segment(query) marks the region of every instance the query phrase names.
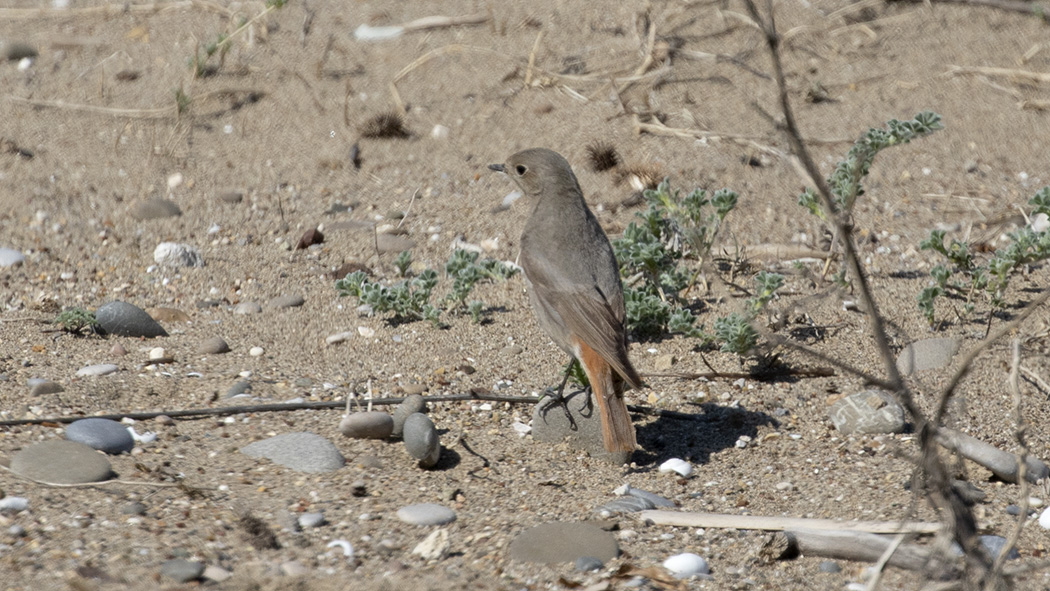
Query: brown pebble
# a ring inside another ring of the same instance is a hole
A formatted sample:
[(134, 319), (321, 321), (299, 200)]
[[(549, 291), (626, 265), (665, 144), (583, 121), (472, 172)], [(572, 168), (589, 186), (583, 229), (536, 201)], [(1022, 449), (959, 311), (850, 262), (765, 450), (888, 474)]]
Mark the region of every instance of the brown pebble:
[(306, 231), (302, 236), (296, 246), (296, 250), (305, 249), (315, 244), (320, 244), (324, 242), (324, 235), (318, 230), (315, 228)]
[(166, 307), (154, 307), (146, 310), (149, 315), (159, 322), (189, 322), (190, 318), (188, 314), (178, 309)]
[(118, 343), (113, 345), (113, 346), (110, 350), (110, 354), (114, 356), (123, 356), (127, 354), (126, 349), (120, 344)]

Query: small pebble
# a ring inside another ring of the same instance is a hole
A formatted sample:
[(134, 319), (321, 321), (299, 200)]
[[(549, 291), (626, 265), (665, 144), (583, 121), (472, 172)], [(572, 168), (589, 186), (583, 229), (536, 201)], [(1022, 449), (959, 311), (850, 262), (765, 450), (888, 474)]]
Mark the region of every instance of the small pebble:
[(242, 302), (233, 307), (233, 313), (240, 315), (256, 314), (262, 312), (262, 308), (257, 302)]
[(437, 504), (427, 503), (416, 504), (403, 507), (397, 511), (397, 517), (403, 522), (412, 525), (420, 525), (424, 526), (439, 525), (443, 525), (450, 523), (456, 519), (456, 513), (451, 509)]
[(841, 566), (837, 562), (829, 560), (825, 560), (819, 564), (818, 568), (820, 572), (831, 573), (837, 573), (842, 571)]
[(205, 565), (199, 562), (182, 559), (174, 559), (163, 562), (160, 570), (162, 575), (179, 583), (187, 583), (199, 579), (205, 570)]
[(406, 418), (402, 434), (406, 449), (412, 457), (419, 461), (419, 466), (425, 469), (430, 468), (437, 464), (441, 453), (441, 448), (438, 434), (436, 428), (430, 418), (421, 413), (415, 413)]
[(15, 513), (26, 510), (30, 504), (26, 497), (13, 496), (0, 499), (0, 513)]
[(208, 355), (211, 354), (222, 354), (230, 351), (229, 344), (221, 337), (215, 336), (204, 341), (199, 345), (198, 350), (199, 353)]
[(117, 372), (119, 368), (117, 365), (111, 364), (97, 364), (95, 365), (85, 366), (77, 371), (76, 374), (78, 377), (93, 376), (105, 376)]
[(1050, 507), (1049, 507), (1041, 512), (1038, 522), (1040, 526), (1044, 529), (1050, 530)]
[(165, 199), (149, 199), (136, 202), (129, 210), (131, 217), (140, 221), (147, 220), (162, 219), (181, 215), (181, 210), (175, 202)]
[(439, 529), (432, 532), (412, 550), (412, 554), (418, 555), (425, 560), (430, 561), (443, 560), (447, 555), (451, 547), (448, 530), (444, 529)]
[(197, 248), (191, 245), (169, 242), (162, 242), (155, 248), (153, 257), (155, 262), (160, 265), (173, 268), (188, 267), (194, 268), (205, 267), (205, 262), (203, 256)]
[(125, 426), (116, 421), (100, 418), (87, 418), (75, 421), (66, 428), (66, 438), (71, 441), (76, 441), (108, 454), (118, 454), (130, 452), (134, 446), (134, 440)]
[(705, 575), (710, 573), (709, 568), (706, 560), (697, 554), (691, 553), (682, 553), (668, 558), (662, 564), (673, 576), (679, 579), (685, 579), (700, 575)]
[(45, 380), (32, 385), (30, 392), (30, 396), (37, 396), (49, 394), (60, 393), (64, 391), (64, 387), (60, 384), (52, 381)]
[(325, 523), (325, 518), (323, 513), (319, 512), (314, 512), (310, 513), (302, 513), (297, 520), (300, 527), (304, 529), (318, 527)]
[(305, 302), (304, 298), (300, 295), (291, 295), (287, 296), (282, 296), (271, 299), (267, 304), (268, 307), (280, 309), (302, 306)]
[(355, 335), (355, 331), (346, 331), (330, 335), (325, 339), (326, 344), (330, 345), (342, 343), (350, 339)]
[(14, 267), (23, 264), (25, 260), (25, 256), (19, 251), (7, 248), (0, 248), (0, 267)]
[(111, 301), (99, 307), (95, 312), (95, 316), (101, 330), (105, 334), (121, 336), (150, 338), (168, 336), (163, 327), (144, 310), (132, 304), (121, 301)]
[(254, 357), (258, 357), (264, 355), (264, 348), (257, 346), (249, 348), (249, 355)]

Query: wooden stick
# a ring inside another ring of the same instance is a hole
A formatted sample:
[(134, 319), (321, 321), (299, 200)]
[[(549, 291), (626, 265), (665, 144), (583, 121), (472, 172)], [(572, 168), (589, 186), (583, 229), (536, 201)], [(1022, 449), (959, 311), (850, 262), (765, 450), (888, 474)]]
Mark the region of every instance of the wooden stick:
[(1050, 82), (1050, 73), (1036, 72), (1016, 69), (982, 66), (962, 66), (952, 65), (946, 75), (979, 75), (996, 76), (1016, 78), (1038, 83), (1045, 83)]
[[(841, 521), (830, 519), (817, 519), (771, 516), (740, 515), (654, 510), (646, 510), (638, 514), (641, 519), (660, 525), (670, 525), (686, 527), (749, 529), (773, 531), (792, 530), (807, 530), (888, 533), (935, 533), (941, 530), (943, 524), (927, 522), (893, 521)], [(881, 554), (881, 550), (872, 560), (877, 560)]]
[(895, 539), (864, 532), (799, 530), (775, 534), (765, 545), (761, 553), (764, 560), (779, 559), (797, 555), (819, 556), (829, 558), (862, 562), (876, 562), (885, 558), (887, 565), (910, 570), (922, 570), (929, 567), (931, 554), (928, 549), (915, 545), (899, 544), (900, 534)]

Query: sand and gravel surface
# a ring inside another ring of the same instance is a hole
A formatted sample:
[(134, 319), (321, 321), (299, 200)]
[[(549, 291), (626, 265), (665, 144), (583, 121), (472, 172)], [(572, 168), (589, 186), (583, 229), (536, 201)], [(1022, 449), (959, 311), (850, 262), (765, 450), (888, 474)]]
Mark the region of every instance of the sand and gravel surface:
[[(395, 258), (408, 245), (417, 267), (441, 268), (456, 243), (485, 246), (483, 257), (514, 261), (526, 212), (523, 201), (500, 208), (513, 184), (486, 167), (525, 147), (546, 146), (567, 156), (601, 225), (615, 238), (639, 213), (630, 184), (588, 168), (587, 145), (598, 140), (614, 145), (625, 162), (686, 189), (731, 187), (741, 195), (715, 247), (720, 257), (751, 260), (732, 274), (708, 269), (710, 291), (693, 293), (704, 324), (743, 307), (739, 286), (764, 267), (787, 274), (782, 296), (771, 304), (777, 334), (884, 376), (865, 313), (814, 264), (748, 255), (748, 248), (768, 244), (827, 249), (824, 225), (795, 203), (803, 184), (768, 113), (778, 113), (768, 53), (740, 2), (477, 2), (294, 1), (267, 13), (260, 2), (132, 2), (8, 0), (0, 11), (0, 245), (25, 257), (0, 271), (0, 420), (177, 410), (285, 402), (466, 394), (531, 396), (556, 383), (564, 358), (535, 323), (521, 276), (476, 287), (488, 321), (446, 313), (444, 327), (359, 314), (354, 298), (339, 298), (329, 273), (351, 262), (381, 281), (396, 281)], [(777, 353), (789, 369), (833, 369), (832, 375), (691, 379), (666, 374), (749, 373), (755, 361), (668, 336), (631, 343), (631, 356), (650, 388), (628, 393), (630, 404), (688, 414), (689, 418), (634, 414), (640, 448), (627, 466), (613, 466), (562, 443), (539, 443), (514, 424), (532, 420), (532, 405), (476, 401), (431, 403), (429, 412), (444, 449), (434, 469), (421, 470), (399, 442), (345, 438), (339, 408), (140, 420), (131, 427), (157, 436), (109, 459), (118, 480), (89, 486), (48, 486), (0, 469), (0, 495), (28, 499), (25, 510), (0, 512), (0, 589), (567, 589), (676, 588), (651, 571), (672, 555), (691, 552), (708, 560), (710, 576), (681, 582), (678, 589), (842, 589), (865, 582), (866, 563), (837, 560), (838, 572), (817, 555), (766, 564), (757, 558), (767, 533), (748, 530), (659, 526), (622, 514), (604, 520), (621, 553), (595, 572), (511, 560), (510, 541), (533, 525), (591, 520), (623, 483), (673, 500), (682, 511), (855, 520), (938, 519), (912, 484), (916, 434), (844, 435), (829, 420), (831, 404), (866, 387), (862, 379), (785, 347)], [(932, 332), (915, 303), (937, 258), (918, 246), (934, 227), (992, 250), (1025, 221), (1028, 199), (1048, 183), (1047, 25), (1023, 13), (957, 4), (788, 0), (775, 3), (791, 100), (816, 159), (826, 173), (864, 130), (929, 109), (943, 115), (945, 130), (879, 155), (854, 214), (858, 245), (897, 351), (916, 339), (957, 338), (965, 354), (986, 334), (987, 305), (966, 319), (942, 301), (940, 329)], [(1006, 339), (976, 358), (950, 407), (947, 424), (1009, 452), (1017, 451)], [(1047, 312), (1039, 309), (1019, 327), (1025, 440), (1036, 457), (1049, 457)], [(57, 333), (50, 321), (66, 308), (96, 309), (116, 299), (152, 312), (168, 335), (150, 339)], [(953, 462), (954, 475), (984, 491), (975, 511), (981, 533), (1009, 537), (1018, 519), (1007, 510), (1028, 494), (1038, 516), (1050, 494), (997, 481), (974, 463)], [(250, 443), (297, 431), (314, 433), (334, 443), (346, 465), (330, 472), (304, 472), (238, 451)], [(1016, 589), (1047, 589), (1047, 532), (1031, 519), (1018, 538)], [(35, 444), (65, 437), (64, 423), (0, 426), (2, 463)], [(353, 35), (360, 25), (393, 26), (436, 15), (474, 18), (457, 27), (411, 28), (393, 40), (363, 42)], [(999, 327), (1047, 287), (1047, 270), (1039, 264), (1013, 279)], [(927, 413), (959, 362), (908, 378)], [(398, 509), (426, 502), (445, 506), (457, 519), (443, 526), (417, 526), (399, 520)], [(404, 138), (362, 138), (368, 119), (404, 108)], [(200, 255), (201, 267), (158, 266), (153, 255), (161, 243), (189, 245)], [(926, 573), (888, 568), (879, 589), (922, 589)], [(440, 528), (447, 546), (428, 561), (412, 550)], [(691, 463), (690, 479), (656, 469), (671, 457)], [(179, 584), (184, 562), (206, 566), (205, 579)], [(206, 49), (243, 23), (249, 24), (209, 58)], [(324, 242), (296, 250), (303, 233), (316, 228)], [(56, 382), (62, 391), (31, 393), (34, 378)], [(677, 132), (638, 133), (636, 121), (658, 123)], [(83, 367), (116, 364), (110, 375), (76, 375)], [(249, 382), (247, 397), (227, 398), (237, 382)], [(219, 336), (228, 353), (203, 353)]]

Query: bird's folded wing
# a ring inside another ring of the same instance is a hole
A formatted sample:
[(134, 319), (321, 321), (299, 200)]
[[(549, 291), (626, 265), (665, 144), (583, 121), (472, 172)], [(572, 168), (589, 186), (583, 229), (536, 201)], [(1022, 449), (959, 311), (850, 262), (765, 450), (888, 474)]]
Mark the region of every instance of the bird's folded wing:
[(552, 266), (544, 260), (527, 256), (523, 251), (521, 259), (522, 266), (541, 305), (556, 312), (570, 332), (590, 347), (612, 366), (614, 370), (635, 388), (641, 387), (641, 379), (631, 365), (627, 356), (623, 325), (614, 310), (609, 298), (597, 287), (589, 281), (582, 285), (554, 271)]

